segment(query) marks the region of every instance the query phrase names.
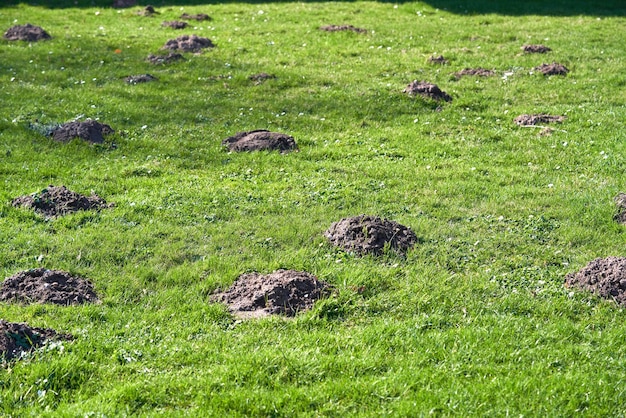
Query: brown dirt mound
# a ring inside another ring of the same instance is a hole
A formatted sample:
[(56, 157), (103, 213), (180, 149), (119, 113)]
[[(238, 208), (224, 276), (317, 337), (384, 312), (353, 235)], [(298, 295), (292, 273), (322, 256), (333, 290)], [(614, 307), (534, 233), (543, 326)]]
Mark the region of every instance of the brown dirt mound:
[(565, 75), (570, 71), (566, 67), (561, 64), (555, 62), (550, 64), (543, 64), (534, 68), (534, 70), (539, 71), (545, 75)]
[(277, 76), (265, 73), (261, 73), (252, 75), (248, 76), (249, 80), (256, 82), (254, 83), (256, 84), (260, 84), (267, 80), (271, 79), (275, 79), (276, 77)]
[(575, 273), (570, 273), (565, 276), (565, 286), (589, 291), (601, 297), (614, 300), (621, 305), (626, 305), (626, 258), (622, 257), (608, 257), (603, 259), (599, 258), (592, 261), (579, 271)]
[(150, 54), (146, 60), (151, 63), (156, 65), (160, 65), (184, 59), (184, 57), (179, 53), (172, 52), (166, 55), (156, 55)]
[(26, 353), (37, 347), (43, 345), (48, 339), (55, 340), (72, 340), (73, 336), (69, 334), (60, 334), (51, 329), (47, 329), (31, 327), (24, 323), (11, 323), (0, 319), (0, 359), (9, 360), (22, 357)]
[(462, 77), (465, 76), (478, 76), (487, 77), (496, 75), (495, 71), (482, 68), (467, 68), (455, 73), (454, 75), (457, 79)]
[(565, 116), (556, 116), (544, 114), (535, 114), (531, 115), (527, 114), (517, 116), (514, 120), (514, 123), (521, 126), (530, 126), (537, 125), (543, 123), (560, 123), (565, 120)]
[(615, 221), (623, 225), (626, 225), (626, 193), (619, 193), (614, 199), (614, 201), (617, 206), (617, 214), (613, 216)]
[(85, 303), (94, 303), (99, 301), (91, 282), (82, 278), (73, 276), (66, 272), (40, 268), (20, 272), (10, 277), (6, 278), (0, 286), (0, 301), (29, 303), (48, 303), (60, 305), (77, 305)]
[(282, 314), (288, 316), (295, 316), (298, 312), (311, 309), (315, 301), (328, 293), (330, 286), (309, 273), (291, 270), (279, 270), (267, 275), (263, 275), (255, 272), (241, 275), (227, 291), (212, 295), (211, 300), (215, 302), (223, 302), (227, 304), (232, 312), (239, 316), (248, 318), (261, 317), (276, 314)]
[(90, 196), (85, 196), (69, 190), (64, 186), (53, 186), (51, 185), (40, 192), (15, 198), (12, 202), (13, 207), (23, 207), (31, 209), (49, 218), (60, 216), (82, 210), (98, 210), (105, 208), (112, 207), (112, 204), (107, 204), (105, 200), (94, 194)]
[(320, 30), (325, 31), (331, 32), (344, 31), (351, 31), (357, 33), (367, 33), (368, 31), (367, 29), (359, 28), (352, 25), (327, 25), (319, 28)]
[(51, 39), (51, 36), (44, 30), (40, 27), (26, 23), (28, 24), (14, 26), (8, 29), (4, 34), (4, 38), (11, 41), (15, 41), (19, 40), (33, 42), (41, 40), (46, 40)]
[(129, 84), (135, 84), (153, 81), (157, 81), (157, 78), (149, 74), (143, 74), (141, 75), (128, 76), (123, 79)]
[(178, 21), (174, 20), (176, 21), (166, 21), (162, 22), (162, 26), (165, 27), (169, 27), (175, 29), (183, 29), (187, 27), (189, 23), (186, 22)]
[(115, 132), (109, 125), (103, 124), (93, 120), (88, 120), (84, 121), (75, 121), (66, 123), (53, 130), (51, 134), (54, 140), (61, 142), (65, 142), (70, 141), (75, 138), (79, 138), (92, 143), (102, 143), (104, 140), (103, 135), (111, 134)]
[(360, 255), (370, 253), (377, 254), (381, 254), (386, 246), (388, 246), (400, 252), (405, 252), (417, 243), (418, 239), (412, 230), (396, 222), (375, 216), (364, 215), (360, 215), (355, 217), (345, 218), (332, 224), (328, 230), (324, 232), (324, 236), (333, 244), (340, 247), (349, 252), (354, 252)]
[(438, 56), (433, 56), (429, 57), (428, 62), (435, 64), (438, 64), (443, 65), (448, 64), (448, 60), (444, 58), (443, 54)]
[(255, 131), (240, 132), (222, 141), (222, 146), (227, 146), (229, 150), (238, 152), (245, 151), (270, 150), (277, 150), (284, 152), (297, 149), (297, 145), (293, 137), (285, 134), (263, 130), (253, 130)]
[(418, 94), (424, 97), (430, 98), (438, 101), (443, 100), (447, 102), (452, 101), (452, 97), (440, 89), (437, 85), (421, 81), (414, 80), (402, 91), (410, 95), (414, 95)]
[(206, 21), (211, 21), (212, 19), (209, 15), (201, 13), (199, 14), (190, 15), (186, 13), (183, 13), (180, 17), (181, 19), (188, 20), (192, 20), (203, 21), (208, 20)]
[(182, 35), (175, 39), (168, 40), (162, 49), (176, 50), (180, 50), (186, 52), (197, 52), (203, 49), (207, 48), (211, 48), (215, 47), (211, 40), (207, 38), (199, 37), (196, 35)]
[(553, 50), (550, 48), (543, 45), (539, 44), (540, 45), (526, 45), (522, 46), (522, 49), (524, 53), (545, 53)]
[(131, 7), (136, 5), (136, 0), (114, 0), (113, 4), (112, 5), (113, 8), (126, 8)]

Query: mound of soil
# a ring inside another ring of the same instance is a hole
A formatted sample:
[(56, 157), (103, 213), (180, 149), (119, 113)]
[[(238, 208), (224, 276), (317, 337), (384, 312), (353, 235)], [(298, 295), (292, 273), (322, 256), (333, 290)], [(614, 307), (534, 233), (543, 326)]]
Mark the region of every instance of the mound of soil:
[(352, 25), (327, 25), (319, 28), (320, 30), (325, 31), (331, 32), (344, 31), (351, 31), (357, 33), (367, 33), (368, 31), (367, 29), (359, 28)]
[(9, 360), (22, 357), (26, 353), (37, 347), (43, 345), (48, 339), (53, 340), (72, 340), (73, 336), (69, 334), (60, 334), (51, 329), (46, 329), (31, 327), (24, 323), (11, 323), (0, 319), (0, 359)]
[(550, 48), (543, 45), (539, 44), (540, 45), (526, 45), (522, 46), (522, 49), (524, 53), (545, 53), (553, 50)]
[(448, 64), (448, 60), (444, 58), (443, 54), (438, 56), (433, 56), (429, 57), (428, 62), (435, 64), (438, 64), (443, 65)]
[(189, 23), (186, 22), (178, 21), (174, 20), (176, 21), (166, 21), (162, 22), (162, 26), (165, 27), (169, 27), (175, 29), (183, 29), (187, 27)]
[(146, 17), (151, 17), (155, 14), (160, 14), (160, 13), (156, 11), (152, 5), (148, 5), (143, 9), (137, 12), (138, 15)]
[(626, 305), (626, 258), (622, 257), (608, 257), (603, 259), (599, 258), (592, 261), (579, 271), (575, 273), (570, 273), (565, 276), (565, 287), (577, 288), (588, 291), (601, 297), (614, 300), (621, 305)]
[(360, 255), (369, 253), (376, 254), (381, 254), (386, 246), (388, 246), (400, 252), (405, 252), (418, 242), (417, 238), (414, 232), (408, 228), (396, 222), (375, 216), (364, 215), (360, 215), (355, 217), (345, 218), (332, 224), (328, 230), (324, 232), (324, 236), (333, 244), (349, 252), (354, 252)]
[(185, 13), (183, 13), (180, 17), (181, 19), (188, 20), (207, 21), (211, 21), (212, 19), (209, 15), (200, 13), (201, 14), (196, 14), (192, 15)]
[(565, 75), (570, 71), (566, 67), (561, 64), (555, 62), (550, 64), (543, 64), (534, 68), (534, 70), (539, 71), (545, 75)]
[(168, 40), (162, 49), (176, 50), (180, 50), (186, 52), (197, 52), (203, 49), (207, 48), (211, 48), (215, 47), (211, 40), (207, 38), (199, 37), (196, 35), (183, 35), (175, 39)]
[(514, 123), (521, 126), (532, 126), (544, 123), (559, 123), (564, 122), (565, 116), (557, 116), (542, 114), (535, 114), (531, 115), (527, 114), (517, 116), (514, 120)]
[(298, 312), (311, 309), (315, 301), (328, 293), (330, 289), (329, 285), (306, 272), (290, 270), (278, 270), (266, 276), (256, 272), (241, 275), (227, 291), (212, 295), (211, 300), (215, 302), (222, 302), (227, 304), (231, 312), (241, 317), (250, 318), (255, 318), (276, 314), (282, 314), (288, 316), (295, 316)]
[(267, 130), (253, 130), (255, 131), (240, 132), (222, 141), (222, 146), (227, 146), (229, 150), (238, 152), (245, 151), (272, 150), (277, 150), (284, 152), (297, 149), (297, 145), (293, 137), (285, 134), (275, 132), (271, 132)]
[(113, 4), (112, 5), (113, 8), (126, 8), (131, 7), (136, 5), (136, 0), (114, 0)]
[(157, 78), (149, 74), (143, 74), (141, 75), (128, 76), (123, 79), (129, 84), (135, 84), (153, 81), (157, 81)]
[(92, 143), (102, 143), (104, 140), (103, 135), (111, 134), (115, 132), (109, 125), (103, 124), (93, 120), (88, 120), (84, 121), (76, 121), (65, 123), (52, 131), (52, 136), (55, 141), (64, 142), (70, 141), (75, 138), (79, 138)]
[(103, 208), (108, 208), (114, 206), (111, 204), (107, 204), (105, 200), (94, 194), (87, 196), (68, 190), (65, 186), (52, 186), (52, 185), (38, 193), (17, 197), (12, 202), (13, 207), (23, 207), (31, 209), (49, 218), (60, 216), (79, 211), (80, 210), (99, 210)]
[(265, 73), (260, 73), (258, 74), (251, 75), (247, 78), (250, 80), (255, 82), (255, 84), (260, 84), (269, 79), (276, 79), (276, 76), (274, 75), (269, 74)]
[(614, 201), (617, 206), (617, 213), (614, 217), (615, 221), (623, 225), (626, 225), (626, 193), (619, 193), (614, 199)]
[(0, 301), (8, 302), (35, 303), (48, 303), (60, 305), (75, 305), (98, 302), (99, 300), (93, 289), (92, 283), (82, 278), (73, 276), (66, 272), (40, 268), (20, 272), (10, 277), (6, 278), (0, 286)]
[(471, 69), (472, 68), (467, 68), (453, 74), (458, 79), (464, 76), (480, 76), (484, 77), (493, 76), (496, 74), (494, 71), (482, 68), (477, 68)]
[(151, 63), (156, 65), (160, 65), (184, 59), (184, 57), (179, 53), (174, 53), (172, 52), (166, 55), (156, 55), (150, 54), (146, 60)]
[(52, 38), (45, 30), (38, 26), (32, 25), (28, 22), (27, 24), (14, 26), (8, 29), (4, 34), (4, 38), (11, 41), (15, 41), (19, 40), (33, 42), (41, 40), (47, 40)]
[(440, 89), (437, 85), (421, 81), (414, 80), (402, 91), (410, 95), (414, 95), (418, 94), (424, 97), (430, 98), (438, 101), (443, 100), (447, 102), (452, 101), (452, 97)]

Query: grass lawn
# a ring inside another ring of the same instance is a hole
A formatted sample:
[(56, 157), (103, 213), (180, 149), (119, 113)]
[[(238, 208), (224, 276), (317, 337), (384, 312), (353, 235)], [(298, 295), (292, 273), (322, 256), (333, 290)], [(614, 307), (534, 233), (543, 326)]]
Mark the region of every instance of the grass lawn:
[[(0, 319), (74, 334), (75, 341), (52, 344), (0, 367), (0, 416), (541, 416), (623, 416), (626, 406), (626, 312), (615, 302), (563, 287), (564, 277), (597, 257), (625, 256), (626, 229), (613, 221), (615, 196), (626, 189), (626, 76), (626, 4), (613, 0), (592, 7), (587, 1), (517, 3), (440, 0), (420, 2), (215, 2), (155, 0), (156, 16), (138, 16), (144, 5), (115, 10), (108, 1), (7, 1), (0, 4), (0, 31), (25, 22), (43, 27), (53, 39), (36, 43), (0, 41), (0, 279), (34, 267), (64, 270), (91, 280), (103, 303), (78, 306), (0, 304)], [(293, 319), (236, 320), (224, 305), (209, 302), (212, 292), (229, 287), (240, 274), (254, 271), (268, 273), (280, 268), (306, 271), (335, 286), (335, 293)], [(405, 255), (357, 256), (332, 247), (322, 235), (332, 222), (360, 214), (377, 215), (411, 227), (420, 242)], [(94, 192), (116, 206), (49, 219), (10, 204), (15, 197), (39, 191), (49, 185), (63, 185), (84, 195)], [(252, 129), (269, 129), (294, 136), (299, 152), (228, 153), (221, 145), (223, 138)], [(50, 125), (96, 117), (117, 131), (102, 144), (58, 143), (41, 133)], [(169, 40), (185, 33), (211, 38), (216, 47), (161, 66), (145, 61)], [(440, 103), (401, 92), (413, 79), (435, 83), (454, 100)], [(514, 124), (516, 115), (542, 113), (567, 117), (549, 131)], [(183, 14), (207, 13), (213, 18), (177, 31), (160, 25)], [(544, 76), (533, 68), (556, 61), (571, 70), (566, 76)], [(480, 67), (496, 71), (493, 77), (453, 76), (459, 70)], [(327, 32), (318, 29), (328, 24), (351, 24), (368, 32)], [(159, 80), (130, 86), (123, 77), (148, 73)], [(553, 50), (545, 54), (523, 54), (525, 44), (544, 44)], [(263, 72), (277, 76), (259, 84), (248, 77)], [(439, 54), (449, 61), (443, 66), (428, 61)]]

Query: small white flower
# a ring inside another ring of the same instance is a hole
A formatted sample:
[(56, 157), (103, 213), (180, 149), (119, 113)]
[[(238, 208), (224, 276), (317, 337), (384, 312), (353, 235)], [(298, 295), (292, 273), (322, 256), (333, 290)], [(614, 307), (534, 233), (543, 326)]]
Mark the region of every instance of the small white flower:
[(548, 186), (546, 187), (551, 188), (554, 186), (551, 182), (549, 185), (548, 183)]

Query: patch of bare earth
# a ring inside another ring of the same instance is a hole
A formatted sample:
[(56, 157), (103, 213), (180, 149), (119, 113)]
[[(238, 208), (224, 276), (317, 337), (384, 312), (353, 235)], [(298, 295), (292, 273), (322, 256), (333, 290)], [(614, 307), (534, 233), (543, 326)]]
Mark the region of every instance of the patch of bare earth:
[(543, 114), (524, 114), (518, 116), (514, 119), (514, 123), (521, 126), (532, 126), (547, 123), (560, 123), (565, 120), (565, 116), (559, 116)]
[(202, 37), (195, 35), (183, 35), (174, 39), (168, 40), (162, 49), (177, 50), (188, 52), (197, 52), (203, 49), (216, 47), (215, 46), (210, 39)]
[(73, 140), (71, 139), (79, 138), (92, 143), (102, 143), (104, 139), (103, 135), (107, 135), (115, 132), (109, 125), (103, 124), (93, 120), (86, 120), (84, 121), (74, 121), (66, 123), (54, 129), (51, 133), (54, 140), (61, 142), (67, 142)]
[(181, 19), (188, 20), (207, 21), (211, 21), (212, 19), (209, 15), (201, 13), (192, 15), (185, 13), (183, 13), (180, 17)]
[(260, 84), (267, 80), (274, 79), (276, 79), (276, 77), (277, 76), (266, 73), (258, 73), (260, 74), (255, 74), (248, 76), (249, 80), (254, 81), (255, 84)]
[(524, 53), (546, 53), (552, 51), (550, 47), (548, 47), (544, 45), (539, 44), (535, 45), (526, 45), (522, 46), (522, 49)]
[(10, 28), (4, 33), (4, 38), (10, 41), (19, 41), (17, 40), (25, 41), (34, 42), (42, 40), (47, 40), (52, 38), (43, 28), (28, 23), (24, 25), (17, 25)]
[(7, 361), (21, 357), (35, 348), (42, 346), (48, 340), (72, 340), (73, 336), (69, 334), (58, 334), (55, 330), (31, 327), (24, 323), (14, 323), (0, 320), (0, 359)]
[(40, 192), (15, 198), (12, 202), (13, 207), (22, 207), (30, 209), (47, 217), (51, 218), (64, 215), (82, 210), (98, 210), (111, 207), (113, 204), (107, 204), (105, 200), (94, 194), (87, 196), (68, 190), (65, 186), (53, 186), (51, 185)]
[(141, 74), (143, 75), (138, 75), (128, 76), (123, 79), (129, 84), (136, 84), (154, 81), (158, 80), (157, 79), (157, 78), (149, 74)]
[(387, 248), (403, 253), (415, 245), (418, 241), (417, 237), (411, 229), (396, 222), (375, 216), (365, 215), (358, 215), (358, 216), (346, 218), (332, 224), (328, 230), (324, 232), (324, 236), (333, 244), (349, 252), (353, 252), (360, 255), (371, 253), (372, 254), (381, 254)]
[(541, 65), (534, 68), (534, 70), (541, 72), (544, 75), (565, 75), (570, 71), (564, 65), (554, 62), (555, 63), (547, 64), (545, 63)]
[(428, 61), (429, 63), (443, 65), (448, 64), (448, 60), (444, 58), (443, 54), (438, 56), (433, 56), (429, 57)]
[(614, 218), (615, 221), (623, 225), (626, 225), (626, 193), (620, 193), (613, 199), (617, 207), (617, 212)]
[(99, 301), (91, 282), (63, 271), (38, 268), (20, 272), (10, 277), (6, 278), (0, 286), (0, 301), (31, 304), (32, 303), (47, 303), (61, 305), (78, 305), (86, 303), (95, 303)]
[(176, 21), (166, 21), (162, 22), (162, 26), (172, 28), (177, 30), (186, 28), (188, 26), (188, 22), (178, 21), (174, 20)]
[(351, 31), (357, 33), (367, 33), (368, 31), (367, 29), (359, 28), (352, 25), (346, 25), (326, 25), (319, 28), (320, 30), (330, 32), (347, 31)]
[(464, 76), (476, 76), (487, 77), (496, 75), (495, 71), (482, 68), (478, 67), (480, 68), (467, 68), (462, 70), (455, 73), (454, 72), (454, 76), (458, 79)]
[(231, 151), (239, 152), (244, 151), (275, 150), (285, 152), (293, 150), (297, 150), (297, 145), (293, 137), (285, 134), (275, 132), (271, 132), (267, 130), (253, 130), (255, 131), (240, 132), (222, 141), (222, 145), (227, 147)]
[(571, 288), (576, 288), (588, 291), (603, 298), (615, 300), (619, 305), (626, 306), (626, 258), (622, 257), (599, 258), (592, 261), (579, 271), (575, 273), (567, 274), (565, 278), (565, 286)]
[(314, 276), (306, 272), (290, 270), (278, 270), (270, 274), (264, 275), (255, 272), (241, 275), (228, 290), (212, 295), (211, 300), (215, 302), (222, 302), (227, 304), (231, 312), (240, 317), (247, 318), (256, 318), (279, 314), (290, 316), (294, 316), (299, 312), (311, 309), (317, 300), (329, 293), (330, 287), (327, 283), (319, 280)]
[(437, 85), (422, 81), (415, 80), (408, 85), (403, 91), (403, 92), (413, 96), (418, 95), (438, 101), (443, 100), (447, 102), (452, 101), (452, 97), (445, 92), (440, 89)]
[(184, 60), (183, 54), (171, 52), (166, 55), (158, 55), (150, 54), (146, 60), (151, 63), (157, 65), (161, 65), (173, 62), (180, 60)]

